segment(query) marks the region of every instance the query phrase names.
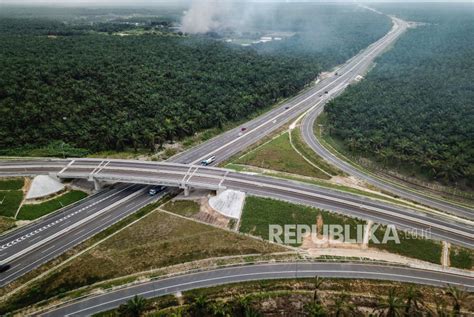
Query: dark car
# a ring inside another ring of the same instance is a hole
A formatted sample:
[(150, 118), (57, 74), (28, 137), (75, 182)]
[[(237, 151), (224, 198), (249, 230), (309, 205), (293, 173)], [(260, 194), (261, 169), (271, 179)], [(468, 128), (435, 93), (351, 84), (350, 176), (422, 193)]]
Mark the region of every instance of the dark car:
[(247, 130), (247, 128), (246, 127), (242, 127), (241, 130), (243, 132)]
[(325, 94), (328, 94), (328, 91), (325, 91)]
[(6, 271), (11, 268), (11, 266), (7, 264), (4, 264), (0, 265), (0, 273), (2, 273)]
[(290, 108), (291, 107), (287, 106), (285, 108), (286, 110)]
[(163, 186), (156, 186), (158, 187), (154, 187), (148, 190), (150, 191), (148, 192), (150, 196), (153, 196), (160, 192), (164, 190), (166, 188)]

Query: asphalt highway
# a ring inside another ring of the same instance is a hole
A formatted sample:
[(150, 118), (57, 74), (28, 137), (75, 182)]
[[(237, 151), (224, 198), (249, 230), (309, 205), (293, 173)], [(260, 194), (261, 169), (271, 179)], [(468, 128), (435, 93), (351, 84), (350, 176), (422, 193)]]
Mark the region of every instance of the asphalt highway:
[[(171, 186), (186, 186), (217, 189), (225, 187), (239, 189), (252, 194), (273, 197), (312, 205), (344, 213), (373, 219), (383, 223), (393, 223), (405, 228), (431, 229), (432, 236), (455, 243), (472, 247), (473, 243), (472, 227), (446, 218), (425, 214), (405, 208), (392, 206), (363, 198), (349, 197), (345, 194), (284, 180), (279, 180), (236, 173), (221, 169), (204, 168), (195, 166), (157, 164), (149, 162), (110, 161), (105, 159), (85, 161), (62, 160), (40, 161), (6, 161), (0, 163), (0, 175), (19, 175), (32, 176), (40, 174), (56, 173), (60, 178), (93, 178), (99, 180), (141, 184), (132, 186), (121, 192), (118, 188), (91, 197), (77, 205), (79, 210), (105, 197), (109, 198), (90, 208), (92, 217), (83, 211), (75, 214), (76, 206), (66, 208), (61, 212), (37, 221), (34, 226), (45, 229), (32, 235), (25, 228), (20, 230), (24, 234), (14, 232), (1, 236), (2, 246), (14, 243), (2, 250), (2, 259), (8, 260), (12, 266), (10, 270), (0, 274), (0, 286), (7, 284), (19, 276), (52, 259), (67, 250), (134, 212), (158, 197), (151, 197), (146, 194), (146, 184), (161, 184)], [(168, 161), (178, 163), (198, 163), (212, 155), (216, 156), (216, 163), (223, 161), (248, 147), (318, 104), (339, 93), (347, 86), (347, 80), (366, 70), (375, 58), (397, 39), (406, 30), (406, 23), (393, 17), (394, 27), (388, 34), (361, 52), (335, 71), (331, 75), (290, 100), (240, 127), (238, 127), (178, 155)], [(71, 214), (74, 220), (67, 223), (63, 220), (53, 225), (47, 226)], [(113, 205), (122, 199), (118, 197), (123, 197), (123, 202)], [(240, 131), (243, 126), (247, 131)]]
[[(216, 155), (216, 163), (221, 162), (244, 150), (250, 145), (255, 143), (314, 106), (318, 102), (327, 98), (326, 92), (333, 94), (337, 91), (344, 89), (348, 78), (352, 78), (365, 71), (371, 64), (375, 58), (379, 55), (401, 35), (403, 34), (407, 27), (406, 22), (396, 18), (392, 18), (393, 24), (393, 28), (383, 37), (359, 53), (319, 82), (301, 93), (268, 112), (240, 126), (226, 132), (218, 136), (187, 151), (182, 152), (171, 158), (171, 161), (179, 163), (196, 164), (212, 155)], [(243, 126), (246, 130), (242, 131)]]
[[(308, 109), (329, 90), (339, 86), (339, 83), (344, 76), (337, 76), (333, 72), (330, 76), (284, 104), (247, 123), (245, 133), (238, 127), (178, 155), (170, 159), (171, 162), (186, 163), (198, 162), (213, 154), (217, 156), (216, 163), (223, 161), (274, 131), (293, 118), (297, 117)], [(49, 240), (51, 236), (60, 235), (56, 230), (60, 225), (55, 225), (46, 228), (38, 234), (28, 236), (29, 233), (19, 236), (24, 240), (2, 251), (2, 258), (11, 261), (12, 268), (8, 271), (1, 274), (0, 286), (7, 284), (22, 274), (55, 257), (66, 249), (57, 244), (52, 244), (55, 240)], [(343, 71), (351, 72), (363, 64), (370, 63), (377, 54), (396, 39), (405, 29), (405, 25), (394, 19), (393, 29), (384, 37), (351, 59), (339, 69)], [(91, 216), (87, 222), (83, 224), (82, 241), (93, 235), (97, 228), (105, 228), (100, 221)], [(46, 256), (35, 256), (42, 261), (31, 261), (26, 254), (10, 252), (6, 250), (28, 250), (27, 253), (41, 253), (39, 246), (45, 247), (50, 246)], [(129, 192), (130, 203), (134, 206), (140, 206), (143, 198), (135, 195), (133, 188)], [(112, 208), (106, 212), (112, 218), (118, 220), (114, 215), (127, 215), (119, 208)], [(37, 167), (37, 174), (44, 174), (48, 172), (48, 167), (44, 161), (41, 166)], [(76, 212), (74, 208), (66, 207), (58, 217), (63, 217)], [(1, 237), (9, 243), (19, 238), (13, 233)], [(47, 218), (37, 221), (37, 227), (44, 227), (49, 225)], [(60, 224), (63, 234), (71, 229), (64, 222)], [(100, 174), (102, 165), (92, 172)], [(85, 213), (78, 213), (75, 217), (79, 220)], [(9, 162), (2, 162), (2, 166), (8, 166)], [(71, 226), (75, 225), (76, 221), (70, 221)], [(22, 174), (20, 170), (16, 170), (16, 174)], [(132, 208), (130, 214), (138, 209)], [(94, 203), (95, 201), (88, 199), (85, 203), (90, 201)], [(103, 166), (108, 163), (104, 159)], [(108, 204), (100, 204), (105, 208)], [(128, 182), (134, 181), (131, 177)], [(19, 161), (10, 164), (21, 163)], [(22, 175), (28, 175), (27, 171)], [(141, 189), (135, 188), (136, 192)], [(24, 244), (25, 248), (21, 248)]]
[(39, 313), (40, 316), (86, 316), (115, 308), (136, 295), (151, 298), (198, 288), (210, 287), (225, 284), (257, 280), (274, 279), (309, 278), (316, 276), (328, 278), (338, 278), (388, 280), (438, 286), (452, 285), (466, 288), (470, 291), (474, 290), (474, 278), (470, 275), (461, 275), (438, 271), (422, 270), (407, 267), (361, 263), (275, 263), (271, 264), (260, 264), (218, 269), (182, 275), (141, 283), (84, 299), (53, 308), (47, 312)]
[(31, 224), (0, 237), (0, 262), (11, 265), (10, 269), (0, 274), (0, 286), (4, 286), (22, 275), (51, 260), (124, 218), (132, 214), (144, 206), (158, 199), (161, 195), (149, 196), (147, 192), (147, 186), (136, 184), (117, 184), (112, 188), (106, 189), (75, 204)]
[(474, 230), (472, 222), (461, 219), (457, 220), (452, 217), (441, 213), (437, 214), (429, 213), (407, 207), (392, 204), (382, 201), (299, 182), (262, 176), (240, 173), (220, 168), (175, 163), (149, 162), (125, 160), (109, 160), (105, 162), (99, 159), (69, 159), (48, 161), (43, 165), (41, 160), (22, 161), (17, 164), (0, 165), (0, 176), (52, 174), (62, 178), (82, 178), (87, 179), (92, 176), (100, 181), (156, 185), (212, 189), (233, 189), (259, 196), (272, 197), (292, 202), (305, 204), (365, 219), (369, 219), (381, 224), (392, 224), (402, 229), (415, 230), (419, 233), (425, 232), (432, 237), (473, 248)]
[(408, 26), (406, 22), (392, 16), (393, 27), (389, 33), (374, 43), (334, 71), (326, 78), (304, 92), (286, 102), (280, 106), (246, 123), (189, 150), (178, 154), (170, 160), (174, 162), (190, 164), (196, 164), (212, 155), (216, 156), (215, 164), (224, 161), (252, 145), (279, 128), (291, 120), (296, 118), (307, 111), (309, 111), (302, 124), (303, 138), (314, 151), (329, 162), (347, 173), (355, 176), (379, 188), (399, 196), (435, 209), (473, 220), (473, 210), (469, 208), (445, 201), (439, 198), (428, 196), (423, 193), (405, 188), (391, 182), (374, 177), (360, 171), (351, 165), (337, 158), (322, 146), (316, 138), (313, 129), (315, 120), (327, 101), (343, 92), (346, 87), (355, 81), (357, 76), (365, 74), (371, 66), (374, 60), (378, 56), (397, 40), (406, 30)]
[[(302, 136), (304, 140), (313, 151), (330, 163), (346, 173), (354, 176), (378, 188), (396, 195), (402, 198), (422, 204), (436, 209), (442, 211), (468, 219), (474, 220), (474, 211), (473, 209), (448, 202), (436, 197), (432, 197), (412, 189), (407, 188), (395, 183), (360, 170), (356, 167), (336, 156), (323, 146), (316, 136), (314, 128), (316, 118), (323, 112), (325, 102), (322, 102), (308, 113), (304, 118), (301, 125)], [(348, 83), (352, 80), (348, 77)]]

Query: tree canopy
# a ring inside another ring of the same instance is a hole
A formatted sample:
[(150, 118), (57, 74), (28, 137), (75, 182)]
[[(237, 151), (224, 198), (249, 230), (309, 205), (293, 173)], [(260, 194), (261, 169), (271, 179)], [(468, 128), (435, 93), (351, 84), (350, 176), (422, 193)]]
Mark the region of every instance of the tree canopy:
[(474, 180), (474, 92), (472, 79), (474, 75), (473, 44), (474, 24), (472, 7), (464, 6), (433, 5), (428, 8), (411, 5), (405, 10), (382, 6), (382, 10), (397, 13), (413, 21), (422, 22), (402, 36), (391, 50), (377, 60), (375, 69), (360, 83), (351, 87), (342, 95), (327, 106), (328, 119), (333, 135), (342, 139), (348, 148), (364, 155), (374, 156), (377, 160), (397, 166), (410, 167), (433, 178), (453, 182), (466, 182), (472, 187)]
[[(322, 35), (309, 46), (298, 37), (268, 47), (244, 47), (203, 36), (193, 37), (171, 32), (156, 34), (142, 33), (126, 36), (115, 33), (127, 29), (136, 30), (136, 25), (125, 23), (119, 19), (82, 24), (71, 18), (66, 21), (48, 17), (9, 17), (0, 19), (0, 154), (26, 154), (38, 147), (51, 149), (52, 156), (68, 150), (67, 155), (107, 150), (122, 150), (128, 148), (154, 148), (166, 141), (178, 139), (208, 128), (221, 127), (227, 122), (235, 122), (246, 118), (281, 99), (293, 95), (314, 79), (320, 71), (344, 60), (355, 52), (354, 43), (361, 48), (383, 35), (389, 26), (386, 19), (380, 19), (377, 15), (353, 6), (332, 6), (328, 9), (323, 6), (309, 6), (306, 14), (301, 17), (306, 25), (317, 14), (324, 16), (332, 12)], [(344, 35), (348, 43), (330, 40), (332, 33)], [(160, 20), (136, 19), (132, 21), (148, 21), (146, 27), (155, 27)], [(308, 37), (307, 29), (296, 28), (297, 34)], [(300, 18), (295, 12), (291, 19)], [(370, 15), (376, 18), (365, 22)], [(355, 15), (348, 20), (349, 12)], [(374, 23), (381, 26), (374, 29)]]

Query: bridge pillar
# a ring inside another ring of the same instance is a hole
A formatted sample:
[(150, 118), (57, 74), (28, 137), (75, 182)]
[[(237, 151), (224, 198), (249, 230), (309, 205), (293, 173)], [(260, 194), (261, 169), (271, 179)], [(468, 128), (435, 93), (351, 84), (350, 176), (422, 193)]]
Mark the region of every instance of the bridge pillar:
[(94, 190), (97, 191), (101, 190), (103, 186), (103, 185), (98, 179), (94, 178), (93, 177), (94, 186)]
[(184, 186), (184, 195), (185, 197), (189, 196), (190, 192), (190, 187), (188, 186)]

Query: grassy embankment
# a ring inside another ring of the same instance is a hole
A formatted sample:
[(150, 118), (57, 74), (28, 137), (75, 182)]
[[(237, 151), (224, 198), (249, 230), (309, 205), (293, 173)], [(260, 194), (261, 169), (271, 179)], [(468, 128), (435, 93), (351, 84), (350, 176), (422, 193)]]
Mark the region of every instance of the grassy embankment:
[[(161, 212), (156, 211), (150, 213), (144, 218), (119, 232), (68, 263), (61, 268), (42, 278), (26, 289), (13, 296), (10, 300), (0, 306), (0, 313), (27, 306), (45, 299), (53, 297), (78, 288), (98, 282), (127, 276), (136, 273), (187, 262), (215, 257), (251, 254), (264, 254), (276, 252), (287, 251), (287, 249), (261, 241)], [(113, 227), (93, 238), (95, 242), (111, 233), (117, 231), (118, 227)]]
[[(306, 145), (301, 138), (300, 130), (297, 129), (292, 131), (292, 139), (293, 143), (298, 150), (303, 156), (319, 168), (317, 168), (308, 163), (301, 155), (294, 150), (289, 141), (289, 133), (284, 133), (253, 149), (225, 166), (240, 172), (260, 172), (266, 175), (281, 178), (310, 183), (316, 185), (350, 193), (361, 195), (405, 206), (414, 207), (412, 203), (407, 202), (371, 191), (367, 191), (360, 189), (334, 183), (328, 181), (330, 175), (336, 176), (344, 173), (332, 167), (318, 156), (310, 149)], [(266, 169), (263, 171), (258, 169), (260, 168)]]
[(450, 265), (457, 268), (464, 269), (472, 270), (474, 266), (474, 254), (473, 250), (466, 248), (452, 246), (451, 245), (449, 257), (450, 255)]
[(0, 216), (7, 217), (14, 217), (17, 210), (21, 203), (23, 196), (22, 188), (24, 185), (24, 178), (13, 178), (11, 179), (6, 179), (0, 180)]
[[(240, 231), (262, 237), (268, 240), (269, 228), (269, 224), (276, 224), (280, 225), (291, 224), (301, 224), (312, 225), (316, 223), (316, 217), (320, 213), (325, 224), (339, 224), (343, 225), (348, 224), (351, 226), (351, 238), (353, 229), (358, 224), (363, 224), (364, 222), (360, 220), (324, 211), (314, 208), (266, 198), (250, 197), (246, 199), (241, 221)], [(371, 243), (369, 246), (390, 252), (438, 264), (440, 264), (441, 252), (442, 248), (440, 243), (436, 241), (421, 238), (415, 239), (401, 231), (397, 231), (400, 239), (400, 244), (390, 241), (386, 244), (377, 244)], [(375, 232), (375, 236), (381, 241), (384, 234), (384, 228), (380, 228)]]
[(269, 142), (254, 150), (242, 156), (235, 161), (236, 164), (240, 164), (256, 166), (261, 168), (312, 177), (323, 179), (329, 179), (330, 177), (319, 169), (311, 165), (295, 152), (289, 141), (289, 134), (286, 132), (275, 138)]
[(85, 192), (76, 190), (72, 190), (57, 197), (38, 204), (26, 204), (22, 206), (18, 214), (17, 219), (20, 220), (33, 220), (57, 210), (64, 207), (74, 203), (88, 196)]
[(196, 214), (200, 211), (200, 206), (197, 202), (190, 200), (174, 200), (176, 201), (171, 201), (164, 205), (162, 208), (163, 209), (176, 214), (186, 217), (191, 217)]
[(21, 203), (23, 196), (22, 188), (24, 185), (24, 178), (12, 178), (10, 179), (4, 179), (0, 180), (0, 233), (4, 232), (15, 227), (15, 221), (16, 220), (12, 219), (15, 215)]

